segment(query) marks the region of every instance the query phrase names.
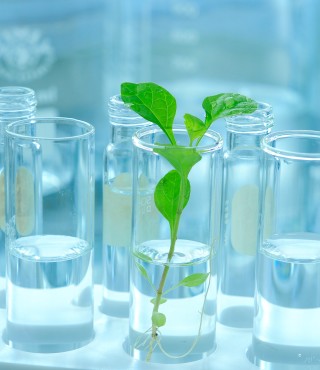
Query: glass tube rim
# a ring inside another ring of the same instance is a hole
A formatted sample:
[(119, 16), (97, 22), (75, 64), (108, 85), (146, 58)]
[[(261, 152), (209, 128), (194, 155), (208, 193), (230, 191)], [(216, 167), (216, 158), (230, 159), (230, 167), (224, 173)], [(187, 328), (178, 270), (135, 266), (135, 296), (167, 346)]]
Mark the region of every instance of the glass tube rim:
[[(16, 119), (21, 119), (24, 117), (29, 117), (31, 112), (32, 112), (36, 109), (37, 103), (36, 95), (34, 90), (30, 88), (22, 86), (2, 86), (0, 89), (0, 115), (2, 120), (11, 120), (14, 118), (16, 113), (17, 115)], [(9, 119), (5, 116), (10, 114)], [(26, 113), (25, 114), (21, 116), (22, 113)]]
[(35, 95), (35, 93), (33, 89), (27, 87), (21, 86), (1, 86), (0, 89), (0, 95), (11, 97), (19, 97), (23, 96), (28, 97), (34, 97)]
[[(146, 127), (139, 130), (134, 134), (132, 139), (134, 146), (151, 152), (155, 149), (163, 148), (164, 146), (159, 144), (149, 143), (143, 140), (142, 138), (148, 135), (160, 133), (165, 135), (162, 129), (154, 124), (150, 127)], [(218, 151), (223, 148), (223, 140), (221, 135), (217, 132), (209, 129), (204, 136), (208, 138), (212, 139), (216, 142), (213, 144), (201, 145), (201, 141), (197, 147), (193, 146), (180, 146), (181, 148), (186, 149), (195, 149), (199, 152), (203, 153), (210, 152), (214, 152)], [(173, 125), (173, 132), (182, 133), (180, 132), (187, 133), (186, 127), (182, 125)]]
[(108, 103), (108, 110), (110, 122), (111, 126), (130, 127), (134, 128), (136, 127), (140, 127), (153, 124), (152, 122), (148, 121), (131, 109), (129, 105), (123, 102), (120, 94), (110, 96)]
[(247, 133), (269, 133), (274, 124), (273, 107), (268, 103), (262, 102), (258, 102), (258, 108), (253, 113), (249, 114), (234, 115), (225, 118), (227, 130), (232, 132)]
[(312, 130), (284, 130), (271, 133), (267, 135), (261, 139), (261, 148), (263, 152), (274, 157), (287, 159), (292, 160), (318, 161), (320, 161), (320, 152), (308, 152), (304, 151), (292, 150), (283, 149), (278, 147), (274, 147), (273, 145), (276, 141), (290, 139), (294, 138), (297, 139), (316, 139), (320, 142), (320, 131)]
[[(32, 140), (55, 141), (70, 141), (84, 139), (91, 136), (95, 135), (95, 130), (94, 126), (87, 122), (73, 118), (65, 117), (35, 117), (37, 118), (25, 119), (17, 120), (8, 124), (5, 128), (5, 136), (7, 137), (19, 139), (24, 140)], [(61, 124), (68, 125), (76, 124), (79, 128), (83, 128), (84, 132), (79, 134), (62, 136), (55, 135), (44, 136), (46, 135), (30, 135), (18, 133), (13, 130), (19, 127), (24, 127), (28, 125), (35, 124), (42, 125), (46, 123), (50, 123), (52, 124), (57, 123)]]

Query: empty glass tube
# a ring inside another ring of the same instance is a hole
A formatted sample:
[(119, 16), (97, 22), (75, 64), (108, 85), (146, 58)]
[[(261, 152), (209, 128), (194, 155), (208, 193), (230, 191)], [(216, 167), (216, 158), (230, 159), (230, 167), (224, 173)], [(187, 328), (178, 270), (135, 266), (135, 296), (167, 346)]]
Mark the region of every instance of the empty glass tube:
[(220, 255), (219, 260), (218, 299), (217, 304), (218, 322), (231, 327), (246, 328), (252, 327), (253, 317), (254, 279), (255, 273), (255, 258), (258, 245), (259, 227), (258, 221), (259, 205), (259, 196), (261, 189), (261, 177), (263, 169), (260, 164), (260, 158), (261, 154), (260, 143), (261, 138), (271, 131), (273, 124), (273, 114), (271, 105), (260, 103), (254, 114), (229, 117), (226, 119), (227, 139), (227, 146), (224, 156), (224, 178), (222, 212), (221, 222), (222, 226)]
[(111, 132), (109, 145), (105, 148), (104, 155), (103, 184), (103, 266), (103, 293), (102, 302), (100, 307), (101, 311), (112, 316), (127, 317), (129, 313), (129, 248), (131, 243), (132, 217), (132, 154), (133, 150), (132, 137), (137, 130), (151, 124), (126, 106), (119, 95), (110, 98), (109, 103), (109, 115)]

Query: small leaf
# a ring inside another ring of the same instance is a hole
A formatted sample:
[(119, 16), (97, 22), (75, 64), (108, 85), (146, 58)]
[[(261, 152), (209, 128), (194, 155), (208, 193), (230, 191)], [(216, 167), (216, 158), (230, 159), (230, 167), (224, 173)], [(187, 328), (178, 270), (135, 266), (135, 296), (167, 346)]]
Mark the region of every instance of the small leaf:
[(135, 265), (140, 272), (142, 276), (146, 279), (154, 291), (156, 291), (156, 289), (153, 284), (151, 280), (148, 275), (148, 274), (146, 270), (142, 265), (135, 261), (134, 260), (135, 264)]
[(155, 312), (152, 315), (152, 323), (157, 327), (161, 327), (165, 325), (166, 323), (166, 317), (163, 313)]
[(208, 128), (202, 120), (190, 114), (185, 114), (184, 117), (185, 121), (185, 125), (189, 135), (191, 143), (196, 139), (203, 137)]
[[(160, 300), (160, 304), (162, 304), (168, 301), (167, 300), (166, 298), (161, 298)], [(157, 303), (156, 302), (156, 298), (153, 298), (149, 301), (153, 304)]]
[(188, 276), (179, 282), (177, 286), (195, 287), (204, 283), (209, 275), (209, 273), (196, 273), (189, 276)]
[(205, 125), (209, 128), (213, 121), (221, 118), (234, 115), (251, 114), (257, 109), (258, 105), (255, 101), (245, 96), (240, 94), (228, 93), (216, 94), (218, 95), (210, 96), (205, 98), (202, 105), (206, 113)]
[(183, 178), (187, 178), (189, 173), (191, 169), (195, 164), (201, 160), (201, 155), (197, 152), (195, 148), (189, 148), (175, 145), (173, 146), (165, 146), (162, 148), (155, 148), (154, 151), (162, 156), (167, 159), (170, 163), (179, 173)]
[(146, 270), (145, 269), (142, 265), (136, 262), (136, 264), (135, 262), (136, 266), (139, 270), (143, 277), (145, 277), (149, 282), (149, 277)]
[[(190, 194), (190, 183), (188, 179), (183, 179), (180, 175), (176, 170), (172, 170), (165, 175), (158, 183), (155, 189), (154, 198), (157, 208), (162, 215), (169, 221), (171, 228), (173, 227), (176, 219), (182, 211), (187, 204), (189, 200)], [(185, 189), (184, 194), (181, 194), (181, 181), (185, 181)], [(181, 201), (180, 197), (184, 197)]]
[(201, 119), (189, 114), (185, 114), (185, 123), (191, 142), (198, 139), (198, 143), (214, 121), (221, 118), (234, 115), (249, 114), (253, 112), (257, 109), (258, 105), (254, 100), (240, 94), (227, 93), (217, 94), (218, 95), (210, 96), (205, 98), (202, 105), (206, 113), (206, 117), (204, 123)]
[(132, 110), (147, 120), (156, 124), (164, 131), (172, 144), (176, 143), (173, 133), (172, 128), (176, 112), (176, 99), (164, 88), (154, 83), (149, 82), (137, 84), (126, 82), (121, 84), (121, 97), (124, 102), (129, 105)]
[(141, 252), (134, 252), (134, 255), (138, 258), (146, 262), (151, 262), (152, 260), (153, 259), (149, 256)]

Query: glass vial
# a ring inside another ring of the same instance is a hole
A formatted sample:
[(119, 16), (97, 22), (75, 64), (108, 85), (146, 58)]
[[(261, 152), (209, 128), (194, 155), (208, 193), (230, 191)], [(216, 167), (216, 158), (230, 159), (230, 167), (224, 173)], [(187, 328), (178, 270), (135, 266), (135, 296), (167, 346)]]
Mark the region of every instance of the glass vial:
[(4, 131), (5, 127), (8, 123), (22, 119), (33, 118), (35, 115), (37, 102), (34, 91), (31, 89), (26, 87), (12, 86), (0, 87), (0, 307), (5, 306), (5, 228), (6, 223), (5, 218), (5, 188), (4, 165)]
[[(84, 346), (93, 339), (93, 251), (94, 229), (94, 126), (73, 118), (48, 118), (26, 119), (14, 122), (6, 126), (5, 134), (6, 162), (6, 212), (7, 220), (6, 241), (7, 267), (6, 281), (7, 291), (6, 325), (4, 339), (8, 345), (19, 350), (40, 353), (69, 351)], [(55, 220), (59, 227), (53, 225), (51, 207), (55, 208)], [(58, 181), (64, 173), (69, 175), (68, 181)]]
[[(173, 171), (173, 166), (156, 151), (168, 143), (168, 139), (161, 129), (156, 127), (139, 130), (133, 139), (134, 148), (133, 193), (133, 229), (131, 265), (130, 304), (128, 351), (133, 358), (148, 362), (168, 364), (192, 362), (208, 357), (216, 349), (216, 255), (215, 250), (218, 246), (218, 233), (220, 228), (217, 220), (220, 209), (221, 191), (222, 137), (217, 133), (208, 129), (197, 148), (197, 152), (200, 159), (192, 168), (188, 176), (190, 188), (185, 187), (184, 180), (180, 182)], [(168, 221), (166, 212), (162, 213), (156, 208), (155, 199), (162, 199), (164, 193), (169, 201), (177, 202), (175, 226), (171, 227)], [(188, 133), (184, 126), (175, 125), (173, 131), (177, 144), (175, 153), (180, 159), (185, 153), (190, 141)], [(155, 320), (159, 315), (165, 319), (159, 327)], [(169, 184), (173, 192), (167, 192), (164, 183)], [(189, 284), (183, 282), (195, 279), (200, 281)], [(181, 200), (188, 202), (181, 210)], [(189, 198), (185, 197), (189, 191)]]
[(273, 111), (270, 105), (260, 102), (257, 109), (253, 114), (236, 116), (226, 118), (227, 146), (224, 155), (224, 172), (221, 229), (221, 246), (219, 260), (218, 296), (217, 307), (218, 321), (224, 325), (239, 328), (251, 328), (253, 323), (253, 308), (255, 265), (255, 258), (258, 245), (259, 233), (258, 215), (259, 211), (259, 196), (261, 189), (261, 176), (263, 170), (260, 165), (261, 148), (260, 147), (260, 139), (270, 132), (273, 125)]
[(125, 105), (120, 96), (116, 95), (111, 97), (109, 101), (110, 142), (105, 149), (104, 153), (103, 184), (103, 250), (102, 254), (103, 278), (103, 295), (100, 310), (108, 315), (120, 317), (128, 317), (129, 313), (129, 250), (131, 243), (132, 217), (132, 159), (133, 151), (132, 136), (138, 129), (152, 124), (138, 115)]

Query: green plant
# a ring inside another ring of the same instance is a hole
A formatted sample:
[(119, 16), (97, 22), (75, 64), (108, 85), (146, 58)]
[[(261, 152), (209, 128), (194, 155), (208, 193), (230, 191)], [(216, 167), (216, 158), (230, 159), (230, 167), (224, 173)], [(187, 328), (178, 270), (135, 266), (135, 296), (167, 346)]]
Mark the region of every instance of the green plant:
[[(167, 259), (168, 263), (164, 267), (159, 286), (154, 288), (156, 295), (151, 301), (153, 307), (151, 321), (151, 335), (149, 345), (149, 350), (146, 361), (150, 360), (155, 346), (159, 341), (159, 328), (166, 324), (166, 316), (160, 311), (160, 306), (166, 302), (165, 296), (170, 290), (164, 291), (165, 282), (170, 268), (170, 262), (174, 254), (181, 215), (189, 200), (191, 188), (188, 176), (193, 166), (201, 160), (201, 155), (196, 148), (213, 122), (221, 118), (233, 115), (249, 114), (256, 110), (258, 104), (251, 99), (239, 94), (227, 93), (206, 97), (203, 102), (202, 106), (205, 112), (205, 119), (203, 120), (190, 114), (184, 114), (184, 122), (189, 138), (189, 147), (177, 145), (173, 130), (173, 126), (176, 113), (176, 100), (165, 88), (153, 83), (142, 83), (138, 84), (125, 82), (121, 86), (121, 98), (134, 111), (147, 120), (156, 124), (163, 130), (169, 140), (170, 144), (159, 145), (154, 151), (169, 161), (173, 168), (156, 185), (154, 196), (156, 207), (169, 223), (170, 227), (170, 246)], [(170, 291), (180, 286), (193, 287), (204, 283), (208, 277), (208, 273), (195, 273), (181, 280), (178, 285), (171, 287)], [(136, 264), (141, 274), (153, 285), (142, 265)], [(144, 256), (139, 256), (144, 260)]]

